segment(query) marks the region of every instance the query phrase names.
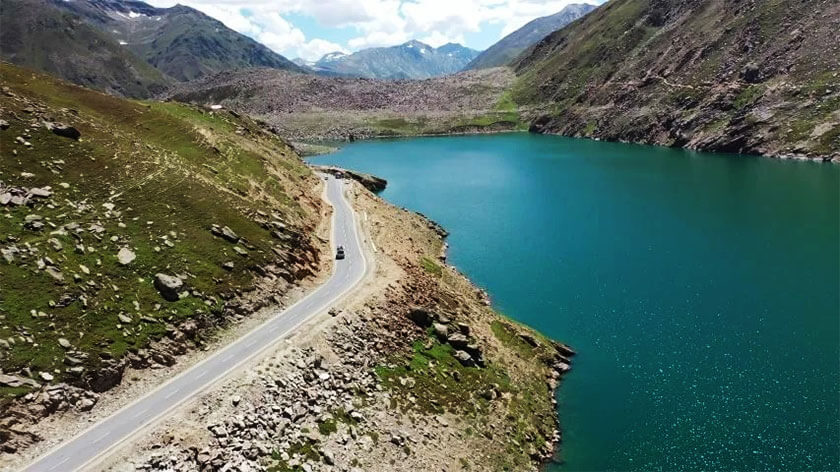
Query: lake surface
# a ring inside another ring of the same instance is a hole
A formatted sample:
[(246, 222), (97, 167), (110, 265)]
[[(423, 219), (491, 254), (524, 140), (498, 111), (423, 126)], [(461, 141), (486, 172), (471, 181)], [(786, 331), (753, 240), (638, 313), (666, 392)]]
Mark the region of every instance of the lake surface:
[(334, 164), (377, 174), (390, 182), (382, 196), (394, 203), (426, 214), (450, 230), (450, 262), (490, 291), (497, 309), (575, 347), (579, 353), (557, 396), (564, 441), (552, 470), (837, 470), (840, 466), (840, 187), (840, 166), (699, 153), (652, 147), (523, 134), (411, 139), (352, 143), (336, 154), (314, 159), (315, 164)]

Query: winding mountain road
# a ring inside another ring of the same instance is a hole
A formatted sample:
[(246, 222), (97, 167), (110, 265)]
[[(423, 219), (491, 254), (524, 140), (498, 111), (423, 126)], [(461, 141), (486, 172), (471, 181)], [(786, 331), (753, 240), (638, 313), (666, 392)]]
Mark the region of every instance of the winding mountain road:
[(334, 209), (332, 222), (333, 244), (344, 246), (347, 258), (336, 262), (332, 276), (316, 290), (284, 311), (277, 314), (255, 329), (136, 401), (125, 407), (54, 449), (23, 470), (33, 472), (63, 472), (89, 468), (141, 430), (163, 418), (174, 409), (195, 396), (241, 365), (277, 343), (280, 339), (314, 316), (329, 308), (333, 303), (353, 289), (364, 277), (367, 265), (361, 246), (361, 240), (353, 210), (344, 197), (345, 181), (326, 175), (326, 196)]

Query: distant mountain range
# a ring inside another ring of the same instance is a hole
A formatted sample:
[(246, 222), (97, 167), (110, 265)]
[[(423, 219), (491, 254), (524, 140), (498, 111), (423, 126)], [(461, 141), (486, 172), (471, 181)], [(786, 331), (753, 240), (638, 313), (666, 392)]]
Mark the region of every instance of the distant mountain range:
[(479, 69), (507, 65), (527, 49), (551, 33), (584, 16), (597, 7), (587, 4), (571, 4), (556, 14), (535, 19), (519, 29), (508, 35), (480, 54), (466, 66), (465, 70)]
[(306, 67), (315, 72), (324, 75), (387, 79), (419, 79), (442, 76), (458, 72), (480, 53), (458, 44), (451, 43), (435, 48), (416, 40), (413, 40), (397, 46), (364, 49), (350, 54), (335, 52), (327, 54), (316, 62), (307, 62), (301, 59), (295, 60), (298, 65)]
[(3, 0), (0, 4), (0, 56), (13, 63), (39, 69), (86, 86), (134, 97), (147, 97), (166, 87), (169, 83), (195, 79), (224, 70), (251, 67), (264, 67), (302, 72), (302, 68), (257, 42), (228, 28), (218, 21), (194, 9), (180, 5), (170, 8), (156, 8), (140, 1), (96, 0)]

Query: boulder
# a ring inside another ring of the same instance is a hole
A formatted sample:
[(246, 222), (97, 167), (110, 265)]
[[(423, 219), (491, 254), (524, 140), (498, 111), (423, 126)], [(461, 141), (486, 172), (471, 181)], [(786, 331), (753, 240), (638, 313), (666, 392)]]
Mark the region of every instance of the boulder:
[(433, 323), (433, 329), (435, 334), (438, 338), (442, 340), (446, 340), (448, 336), (448, 326), (444, 324), (440, 323)]
[(459, 350), (454, 353), (454, 357), (463, 365), (467, 367), (471, 367), (475, 365), (475, 363), (471, 355), (464, 351)]
[(64, 137), (76, 140), (80, 139), (81, 133), (77, 129), (71, 126), (61, 123), (56, 123), (46, 122), (45, 124), (47, 128), (55, 134)]
[(571, 357), (576, 355), (576, 351), (575, 351), (567, 345), (563, 343), (555, 342), (554, 345), (555, 349), (562, 355), (566, 357)]
[(457, 332), (452, 334), (447, 337), (447, 342), (454, 348), (458, 350), (464, 350), (469, 344), (468, 338), (461, 332)]
[(528, 344), (533, 347), (538, 347), (539, 343), (535, 337), (528, 333), (520, 333), (519, 336), (522, 340)]
[(418, 307), (414, 307), (409, 310), (408, 316), (414, 323), (423, 328), (431, 326), (434, 320), (434, 314), (428, 310)]
[(745, 82), (750, 83), (757, 83), (761, 81), (760, 78), (761, 72), (759, 67), (755, 62), (751, 62), (744, 67), (741, 72), (741, 77)]
[(176, 301), (180, 298), (178, 293), (183, 286), (183, 281), (177, 277), (168, 275), (161, 273), (155, 274), (154, 287), (160, 292), (164, 299), (171, 301)]
[(118, 385), (122, 379), (126, 363), (110, 360), (104, 361), (100, 367), (94, 370), (89, 371), (85, 380), (89, 389), (95, 392), (104, 392)]
[(136, 259), (136, 254), (127, 247), (122, 247), (117, 255), (118, 262), (122, 265), (129, 265), (132, 261)]
[(235, 243), (239, 241), (239, 237), (238, 236), (232, 229), (226, 226), (224, 226), (221, 230), (221, 234), (223, 238), (231, 242)]
[(28, 190), (28, 195), (40, 198), (47, 198), (52, 196), (52, 191), (46, 188), (32, 188)]

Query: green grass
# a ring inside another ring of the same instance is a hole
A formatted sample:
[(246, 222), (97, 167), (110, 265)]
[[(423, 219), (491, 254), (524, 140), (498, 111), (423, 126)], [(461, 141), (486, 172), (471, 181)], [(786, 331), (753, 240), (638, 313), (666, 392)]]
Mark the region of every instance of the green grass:
[(420, 260), (420, 264), (423, 269), (427, 272), (438, 277), (442, 275), (443, 271), (442, 267), (433, 260), (427, 256), (423, 256)]
[[(34, 254), (10, 264), (0, 259), (0, 338), (25, 337), (7, 350), (0, 349), (0, 360), (5, 371), (14, 372), (30, 366), (33, 371), (55, 371), (56, 381), (79, 382), (66, 371), (58, 338), (66, 337), (83, 356), (85, 369), (96, 369), (105, 358), (119, 358), (145, 347), (166, 334), (166, 328), (189, 318), (206, 319), (212, 326), (219, 318), (224, 299), (253, 288), (255, 267), (277, 262), (288, 264), (291, 256), (278, 257), (273, 251), (292, 252), (255, 219), (257, 210), (278, 214), (293, 231), (301, 231), (311, 216), (289, 195), (310, 172), (281, 139), (261, 131), (253, 122), (178, 104), (127, 101), (75, 87), (3, 64), (0, 73), (5, 86), (47, 108), (50, 114), (81, 129), (83, 139), (74, 142), (10, 117), (27, 115), (21, 103), (0, 95), (0, 106), (12, 127), (0, 133), (0, 180), (11, 186), (53, 187), (53, 206), (37, 201), (32, 208), (8, 207), (0, 208), (0, 246), (32, 247)], [(159, 272), (185, 275), (190, 295), (176, 302), (165, 302), (153, 286), (153, 275)], [(209, 233), (211, 224), (227, 225), (248, 242), (248, 257), (238, 256), (230, 243)], [(48, 256), (65, 276), (64, 284), (56, 284), (36, 263)], [(28, 213), (41, 215), (48, 226), (42, 231), (33, 231), (22, 226)], [(115, 256), (124, 245), (136, 252), (136, 260), (126, 267), (119, 264)], [(34, 146), (27, 150), (13, 141), (28, 128)], [(63, 224), (78, 224), (82, 233), (61, 232)], [(47, 242), (51, 238), (59, 239), (64, 249), (55, 252)], [(120, 326), (119, 313), (129, 314), (134, 322)], [(223, 262), (234, 261), (233, 271), (223, 270)], [(108, 213), (102, 204), (115, 204), (115, 213)], [(16, 395), (22, 392), (0, 389), (0, 395)], [(103, 227), (101, 235), (91, 231), (91, 224)], [(21, 172), (35, 174), (31, 179), (21, 179)], [(239, 128), (249, 130), (243, 137), (234, 132)], [(77, 243), (94, 250), (76, 251)], [(32, 317), (31, 311), (44, 313), (45, 317)], [(88, 267), (90, 274), (84, 274), (80, 266)]]
[[(379, 366), (375, 370), (383, 385), (392, 392), (392, 407), (403, 411), (416, 410), (427, 413), (451, 412), (465, 419), (475, 431), (482, 431), (486, 437), (496, 439), (507, 446), (494, 453), (492, 460), (497, 466), (492, 470), (515, 470), (531, 464), (529, 444), (542, 445), (554, 429), (554, 411), (541, 373), (537, 374), (534, 379), (514, 382), (506, 371), (500, 366), (490, 363), (485, 367), (463, 367), (453, 356), (454, 351), (451, 346), (439, 343), (432, 336), (415, 342), (410, 356), (394, 358), (389, 364)], [(489, 415), (503, 407), (506, 428), (493, 432), (486, 427)], [(490, 400), (488, 394), (494, 388), (508, 400)], [(413, 378), (413, 385), (400, 379)], [(491, 401), (497, 402), (491, 408)], [(512, 441), (517, 440), (519, 447)]]
[[(292, 443), (286, 451), (290, 458), (298, 456), (312, 462), (321, 462), (321, 455), (317, 449), (318, 443), (310, 439), (303, 439), (296, 442)], [(299, 472), (303, 470), (301, 466), (290, 466), (287, 462), (282, 459), (280, 451), (275, 451), (270, 458), (276, 462), (267, 468), (268, 472)]]
[(759, 85), (751, 85), (740, 92), (733, 103), (733, 107), (737, 110), (742, 110), (751, 105), (760, 98), (764, 91), (764, 87)]

